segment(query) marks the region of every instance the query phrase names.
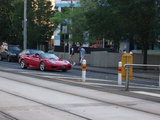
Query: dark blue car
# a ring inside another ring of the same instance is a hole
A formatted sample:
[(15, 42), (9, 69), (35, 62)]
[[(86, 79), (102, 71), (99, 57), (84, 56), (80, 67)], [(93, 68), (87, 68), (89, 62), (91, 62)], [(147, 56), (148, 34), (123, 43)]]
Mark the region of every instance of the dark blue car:
[(19, 53), (23, 50), (18, 47), (20, 46), (14, 45), (6, 45), (8, 46), (3, 47), (5, 48), (1, 47), (0, 58), (1, 62), (3, 59), (7, 59), (8, 62), (13, 61), (18, 61), (18, 57)]

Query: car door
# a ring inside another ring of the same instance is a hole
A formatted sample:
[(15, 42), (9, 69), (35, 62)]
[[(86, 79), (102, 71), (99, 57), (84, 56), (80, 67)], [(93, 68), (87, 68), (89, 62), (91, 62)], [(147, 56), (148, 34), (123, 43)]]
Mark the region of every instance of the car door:
[(31, 57), (30, 52), (31, 51), (28, 50), (24, 51), (21, 55), (22, 58), (23, 56), (23, 60), (24, 59), (26, 64), (29, 65), (30, 65), (30, 61)]
[(38, 55), (31, 55), (30, 64), (31, 64), (33, 68), (39, 68), (40, 58), (40, 56)]
[(8, 49), (4, 49), (3, 53), (2, 51), (2, 56), (3, 58), (7, 58), (8, 54), (9, 56)]

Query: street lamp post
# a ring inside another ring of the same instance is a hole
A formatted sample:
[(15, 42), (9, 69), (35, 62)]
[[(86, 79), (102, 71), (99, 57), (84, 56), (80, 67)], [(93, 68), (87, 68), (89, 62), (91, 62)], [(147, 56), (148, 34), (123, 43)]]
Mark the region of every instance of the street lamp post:
[(24, 27), (23, 36), (24, 38), (23, 43), (23, 49), (26, 49), (27, 47), (27, 0), (24, 0)]
[[(69, 36), (69, 40), (68, 44), (69, 42), (68, 47), (68, 54), (70, 54), (70, 39), (72, 38), (72, 34), (70, 32)], [(71, 9), (73, 12), (73, 0), (71, 0)], [(70, 24), (72, 24), (72, 18), (70, 21)], [(71, 27), (70, 29), (72, 29)]]

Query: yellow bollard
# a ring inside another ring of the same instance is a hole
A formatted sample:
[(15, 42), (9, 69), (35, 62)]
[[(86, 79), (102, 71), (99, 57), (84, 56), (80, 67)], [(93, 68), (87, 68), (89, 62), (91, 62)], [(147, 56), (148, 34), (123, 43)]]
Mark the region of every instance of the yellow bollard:
[[(121, 59), (122, 63), (122, 66), (124, 66), (126, 64), (133, 64), (133, 58), (131, 54), (130, 53), (126, 53), (124, 54), (123, 54)], [(131, 80), (132, 80), (132, 75), (133, 77), (132, 73), (133, 75), (133, 69), (131, 66), (129, 69), (128, 75), (126, 75), (127, 72), (125, 68), (123, 67), (122, 68), (122, 80), (126, 80), (126, 76), (128, 76), (128, 79)]]

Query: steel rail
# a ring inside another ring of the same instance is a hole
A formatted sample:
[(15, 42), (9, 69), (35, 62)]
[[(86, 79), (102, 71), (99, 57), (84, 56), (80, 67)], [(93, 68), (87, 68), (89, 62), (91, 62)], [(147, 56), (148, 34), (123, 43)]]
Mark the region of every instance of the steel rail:
[(126, 66), (131, 67), (137, 66), (138, 67), (160, 67), (160, 65), (156, 65), (146, 64), (125, 64), (124, 66), (126, 69)]
[(126, 69), (126, 81), (125, 90), (128, 91), (129, 87), (129, 67), (159, 67), (159, 88), (160, 86), (160, 65), (144, 64), (130, 64), (126, 63), (128, 64), (124, 64), (124, 68)]

